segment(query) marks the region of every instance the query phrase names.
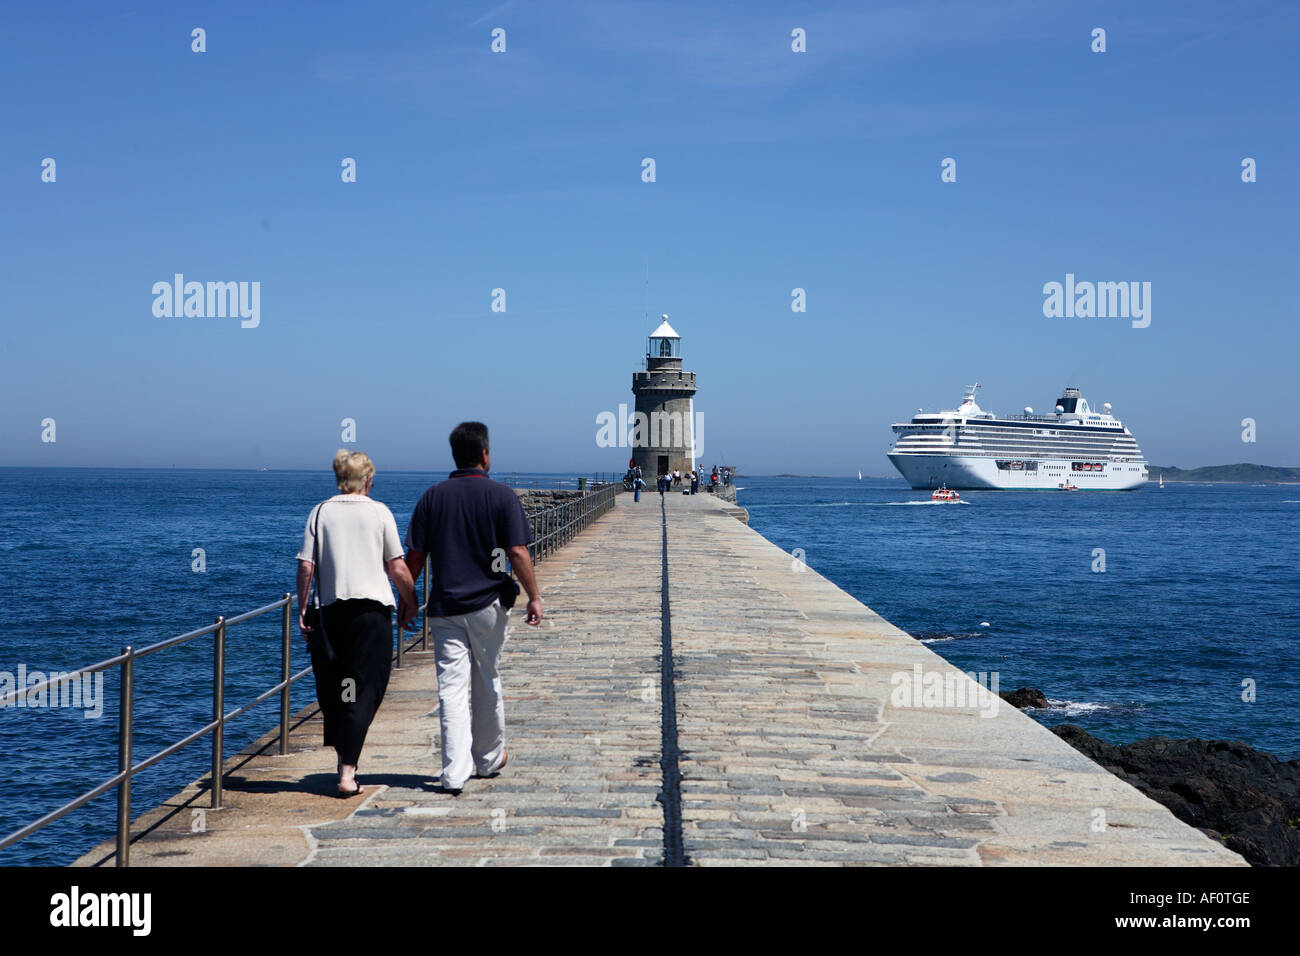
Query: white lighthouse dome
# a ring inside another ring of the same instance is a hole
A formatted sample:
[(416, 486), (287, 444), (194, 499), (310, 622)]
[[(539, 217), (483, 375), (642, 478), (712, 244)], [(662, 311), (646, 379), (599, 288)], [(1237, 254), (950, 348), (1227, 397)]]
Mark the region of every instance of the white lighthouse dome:
[(679, 334), (669, 325), (667, 314), (663, 314), (661, 323), (650, 336), (650, 338), (680, 338)]

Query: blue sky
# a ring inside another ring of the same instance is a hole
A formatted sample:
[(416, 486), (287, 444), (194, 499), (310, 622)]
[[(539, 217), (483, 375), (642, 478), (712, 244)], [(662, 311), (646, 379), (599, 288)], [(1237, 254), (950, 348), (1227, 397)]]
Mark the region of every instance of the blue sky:
[[(628, 453), (596, 446), (596, 414), (632, 400), (630, 382), (658, 313), (669, 313), (698, 382), (705, 461), (730, 460), (752, 473), (888, 474), (889, 424), (921, 408), (951, 407), (975, 379), (993, 410), (1046, 409), (1068, 383), (1129, 422), (1150, 461), (1187, 466), (1241, 461), (1300, 466), (1300, 422), (1293, 409), (1297, 344), (1299, 7), (1290, 2), (1071, 3), (1064, 2), (897, 3), (209, 3), (10, 5), (0, 23), (0, 72), (10, 93), (0, 108), (0, 404), (7, 465), (327, 467), (347, 416), (380, 469), (445, 469), (449, 428), (470, 417), (491, 425), (497, 470), (615, 470)], [(1045, 318), (1042, 287), (1070, 273), (1082, 280), (1151, 282), (1151, 326), (1136, 330), (1126, 318)], [(155, 317), (151, 287), (180, 271), (188, 280), (260, 282), (260, 320)], [(1258, 182), (1241, 182), (1242, 158), (1257, 160)], [(357, 160), (357, 182), (340, 181), (342, 158)], [(957, 160), (957, 182), (939, 181), (944, 157)], [(793, 288), (806, 289), (807, 313), (791, 312)], [(205, 28), (207, 52), (191, 52), (192, 28)], [(1241, 442), (1245, 417), (1257, 420), (1257, 443)], [(1106, 53), (1091, 52), (1093, 28), (1106, 29)], [(807, 53), (791, 51), (793, 28), (806, 30)], [(491, 312), (492, 289), (506, 289), (506, 312)], [(44, 418), (56, 420), (57, 442), (40, 441)], [(641, 181), (642, 158), (656, 160), (656, 182)], [(43, 158), (56, 160), (56, 182), (41, 182)], [(489, 49), (496, 27), (506, 30), (506, 53)]]

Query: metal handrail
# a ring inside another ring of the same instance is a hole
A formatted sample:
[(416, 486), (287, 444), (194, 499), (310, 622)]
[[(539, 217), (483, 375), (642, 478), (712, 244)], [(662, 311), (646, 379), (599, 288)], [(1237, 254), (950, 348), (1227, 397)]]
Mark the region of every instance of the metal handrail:
[[(214, 624), (164, 640), (137, 651), (128, 645), (119, 655), (2, 696), (0, 706), (89, 674), (122, 665), (119, 731), (119, 771), (113, 777), (0, 840), (0, 850), (18, 842), (116, 787), (119, 791), (116, 866), (129, 866), (131, 778), (207, 735), (213, 734), (211, 808), (221, 808), (225, 725), (278, 693), (282, 694), (279, 750), (281, 755), (288, 754), (289, 688), (312, 672), (311, 666), (291, 675), (292, 619), (293, 594), (287, 592), (282, 599), (231, 618), (219, 618)], [(132, 759), (134, 684), (134, 662), (141, 657), (215, 633), (218, 637), (214, 645), (214, 717), (207, 724), (136, 764)], [(227, 627), (278, 609), (282, 611), (282, 679), (244, 706), (224, 712), (224, 640)], [(416, 613), (427, 614), (427, 597)], [(404, 643), (399, 635), (399, 655)]]
[(622, 483), (610, 483), (600, 484), (583, 496), (535, 513), (530, 519), (535, 541), (529, 546), (530, 556), (535, 562), (555, 552), (593, 521), (613, 508), (615, 496), (624, 491)]
[[(225, 723), (278, 692), (283, 694), (282, 715), (288, 708), (289, 687), (310, 672), (309, 668), (278, 683), (252, 703), (228, 714), (224, 713), (224, 640), (227, 627), (282, 608), (283, 652), (287, 658), (282, 672), (288, 673), (288, 655), (291, 649), (290, 628), (293, 594), (287, 593), (280, 600), (229, 619), (219, 617), (214, 624), (166, 639), (139, 650), (127, 645), (120, 655), (0, 697), (0, 706), (83, 675), (102, 671), (114, 666), (121, 666), (119, 717), (119, 769), (113, 777), (0, 840), (0, 849), (18, 842), (79, 808), (114, 787), (118, 788), (117, 866), (129, 866), (131, 783), (134, 776), (208, 734), (213, 733), (213, 767), (212, 807), (219, 808), (221, 804), (221, 769)], [(133, 760), (134, 665), (136, 660), (167, 648), (190, 642), (213, 633), (217, 635), (214, 666), (214, 717), (208, 724), (136, 764)], [(287, 721), (282, 721), (280, 747), (281, 754), (287, 754)]]
[(27, 697), (38, 694), (42, 690), (52, 688), (69, 682), (84, 675), (89, 675), (122, 663), (128, 658), (125, 653), (112, 658), (65, 673), (61, 673), (57, 680), (52, 678), (24, 688), (20, 691), (12, 691), (0, 697), (0, 707), (10, 706), (20, 697)]
[[(311, 666), (291, 675), (293, 593), (287, 591), (282, 599), (229, 618), (219, 616), (213, 624), (178, 635), (137, 650), (128, 644), (118, 655), (0, 696), (0, 707), (79, 678), (115, 667), (121, 667), (119, 715), (119, 773), (74, 799), (0, 839), (0, 849), (9, 847), (117, 787), (118, 797), (115, 866), (128, 867), (131, 836), (131, 778), (212, 733), (211, 807), (220, 809), (222, 796), (225, 725), (278, 693), (281, 697), (279, 736), (279, 755), (288, 755), (291, 686), (312, 672)], [(212, 721), (136, 764), (133, 760), (134, 663), (138, 659), (215, 633), (214, 645)], [(224, 704), (225, 664), (225, 637), (229, 627), (281, 609), (281, 680), (246, 704), (226, 713)], [(529, 518), (535, 541), (529, 548), (534, 563), (553, 553), (594, 520), (614, 507), (614, 498), (623, 486), (600, 482), (581, 497), (536, 513)], [(403, 667), (405, 651), (419, 644), (427, 650), (429, 633), (430, 558), (426, 557), (423, 573), (423, 601), (416, 611), (423, 619), (419, 634), (408, 644), (396, 619), (395, 667)]]

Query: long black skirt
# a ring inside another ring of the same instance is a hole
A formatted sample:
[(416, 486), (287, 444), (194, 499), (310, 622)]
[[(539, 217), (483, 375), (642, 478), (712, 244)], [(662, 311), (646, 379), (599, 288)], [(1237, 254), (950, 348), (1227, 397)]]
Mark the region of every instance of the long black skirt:
[(329, 661), (319, 641), (311, 641), (311, 654), (318, 701), (324, 719), (324, 745), (337, 749), (340, 763), (357, 766), (369, 727), (384, 697), (390, 676), (393, 650), (392, 608), (375, 600), (354, 599), (335, 602), (322, 608), (324, 630), (336, 659)]

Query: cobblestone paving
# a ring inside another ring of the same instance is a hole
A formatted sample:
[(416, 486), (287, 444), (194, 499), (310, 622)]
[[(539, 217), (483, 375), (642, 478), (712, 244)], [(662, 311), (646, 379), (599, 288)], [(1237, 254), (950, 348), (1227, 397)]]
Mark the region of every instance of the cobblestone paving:
[[(668, 501), (670, 598), (682, 759), (684, 851), (692, 864), (929, 865), (1133, 863), (1240, 864), (1241, 860), (1078, 754), (1044, 728), (1006, 705), (995, 707), (893, 708), (889, 702), (896, 674), (910, 675), (916, 665), (970, 679), (828, 581), (728, 516), (688, 501)], [(1104, 830), (1095, 831), (1099, 809), (1110, 819)]]
[(635, 505), (624, 495), (615, 511), (539, 567), (546, 616), (539, 630), (514, 621), (501, 668), (507, 700), (507, 746), (511, 755), (506, 771), (491, 780), (472, 780), (457, 798), (435, 789), (439, 747), (435, 687), (429, 682), (428, 757), (421, 762), (428, 784), (389, 787), (349, 819), (313, 829), (314, 863), (481, 864), (656, 865), (662, 857), (663, 815), (660, 803), (658, 672), (660, 588), (656, 566), (637, 574), (647, 552), (639, 520), (633, 532), (624, 519)]
[[(280, 757), (268, 738), (227, 763), (225, 808), (207, 813), (201, 830), (192, 823), (207, 797), (206, 781), (196, 783), (136, 823), (132, 865), (660, 865), (664, 858), (660, 677), (663, 535), (665, 517), (681, 775), (682, 847), (691, 865), (1245, 864), (1237, 857), (1093, 764), (1026, 716), (1004, 705), (989, 719), (977, 707), (897, 708), (890, 703), (893, 676), (919, 666), (962, 676), (942, 659), (742, 524), (714, 497), (649, 494), (639, 504), (623, 494), (612, 512), (539, 567), (547, 616), (540, 629), (514, 623), (503, 663), (510, 765), (495, 778), (470, 781), (458, 797), (440, 791), (437, 701), (431, 654), (409, 652), (370, 731), (359, 774), (367, 794), (350, 802), (331, 797), (334, 755), (321, 747), (318, 717), (294, 727), (289, 756)], [(113, 862), (110, 842), (78, 862), (93, 865)]]

